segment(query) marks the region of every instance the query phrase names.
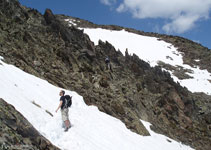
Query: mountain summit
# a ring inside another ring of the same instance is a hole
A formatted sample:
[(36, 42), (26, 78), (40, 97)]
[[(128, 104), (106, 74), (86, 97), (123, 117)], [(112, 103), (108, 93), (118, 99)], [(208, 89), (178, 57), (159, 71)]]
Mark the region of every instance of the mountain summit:
[[(211, 69), (210, 62), (211, 58), (211, 54), (210, 50), (198, 44), (186, 39), (180, 37), (161, 35), (154, 33), (147, 33), (117, 26), (96, 25), (87, 21), (63, 15), (55, 15), (48, 8), (43, 16), (36, 10), (21, 6), (17, 0), (2, 0), (0, 3), (0, 54), (3, 58), (0, 67), (6, 70), (4, 66), (8, 66), (5, 63), (13, 65), (30, 74), (45, 80), (55, 86), (77, 92), (82, 97), (86, 104), (92, 107), (95, 106), (101, 111), (122, 121), (129, 130), (140, 135), (149, 136), (152, 132), (139, 120), (144, 120), (151, 123), (151, 129), (155, 132), (165, 135), (184, 144), (188, 145), (197, 150), (209, 150), (211, 146), (211, 99), (210, 95)], [(17, 104), (12, 101), (10, 95), (14, 96), (19, 89), (26, 91), (25, 87), (19, 85), (12, 80), (14, 90), (5, 90), (10, 86), (1, 79), (0, 85), (5, 92), (0, 94), (3, 99), (16, 107), (20, 112), (24, 113), (26, 108), (23, 108), (18, 105), (19, 98), (25, 97), (39, 106), (45, 105), (41, 100), (36, 100), (36, 96), (32, 99), (27, 94), (22, 93), (21, 97), (16, 98)], [(105, 57), (109, 57), (112, 65), (112, 71), (106, 69), (105, 61)], [(52, 106), (46, 105), (47, 109), (52, 109), (58, 101), (45, 99), (48, 104), (53, 103)], [(47, 89), (43, 88), (43, 91), (35, 92), (45, 94), (47, 93), (56, 99), (56, 93), (50, 93)], [(75, 103), (76, 108), (80, 110), (85, 107), (82, 103)], [(9, 134), (9, 132), (1, 130), (0, 133)], [(34, 82), (33, 87), (40, 86)], [(56, 88), (52, 88), (52, 92), (56, 92)], [(9, 128), (8, 122), (3, 124)], [(16, 92), (14, 87), (18, 87)], [(41, 119), (35, 115), (35, 118)], [(76, 116), (74, 122), (77, 122)], [(6, 111), (10, 112), (11, 108)], [(191, 81), (187, 85), (187, 81)], [(39, 101), (38, 105), (35, 101)], [(32, 122), (36, 119), (32, 118)], [(48, 113), (48, 118), (51, 118)]]

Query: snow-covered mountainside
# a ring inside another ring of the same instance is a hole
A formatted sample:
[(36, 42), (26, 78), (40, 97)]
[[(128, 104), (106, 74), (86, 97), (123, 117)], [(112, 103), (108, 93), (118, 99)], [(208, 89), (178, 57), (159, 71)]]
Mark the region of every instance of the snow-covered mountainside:
[[(183, 58), (182, 53), (178, 52), (176, 47), (171, 44), (157, 39), (158, 38), (138, 35), (133, 33), (130, 33), (124, 30), (119, 31), (109, 30), (99, 28), (95, 29), (87, 28), (83, 28), (84, 32), (88, 34), (91, 40), (97, 45), (99, 40), (103, 41), (107, 41), (114, 46), (116, 50), (120, 50), (124, 54), (127, 48), (129, 54), (134, 54), (138, 55), (140, 59), (142, 59), (147, 62), (152, 66), (155, 66), (159, 64), (159, 62), (163, 62), (166, 64), (177, 67), (182, 70), (187, 70), (186, 74), (191, 77), (187, 79), (180, 79), (174, 75), (172, 71), (168, 70), (171, 74), (175, 81), (180, 83), (183, 86), (187, 87), (190, 91), (195, 92), (203, 92), (211, 96), (211, 74), (206, 70), (202, 70), (197, 66), (192, 67), (192, 66), (183, 63)], [(199, 60), (194, 60), (197, 61)]]
[[(126, 150), (132, 149), (135, 150), (150, 150), (154, 149), (161, 150), (191, 150), (191, 148), (159, 134), (157, 134), (150, 130), (150, 123), (142, 121), (152, 136), (141, 136), (128, 130), (123, 123), (119, 120), (99, 111), (96, 106), (87, 106), (84, 102), (83, 98), (75, 92), (66, 90), (66, 93), (73, 96), (73, 103), (70, 109), (70, 120), (73, 126), (67, 133), (63, 131), (60, 112), (54, 113), (59, 103), (59, 96), (58, 94), (61, 89), (50, 84), (46, 81), (24, 72), (16, 67), (7, 64), (0, 60), (0, 97), (4, 99), (11, 104), (28, 119), (39, 132), (47, 138), (55, 145), (64, 150), (115, 150), (119, 149)], [(49, 115), (53, 113), (53, 116)]]
[[(190, 92), (191, 88), (184, 81), (190, 81), (194, 82), (198, 79), (203, 90), (211, 88), (206, 85), (208, 79), (204, 72), (205, 84), (202, 83), (202, 76), (196, 79), (191, 80), (195, 66), (200, 68), (200, 74), (203, 74), (203, 69), (211, 71), (210, 61), (211, 57), (211, 52), (201, 45), (180, 37), (150, 33), (114, 26), (95, 25), (79, 19), (69, 20), (73, 17), (61, 15), (55, 15), (48, 8), (43, 15), (37, 11), (20, 5), (17, 0), (1, 0), (0, 5), (0, 55), (5, 59), (1, 62), (0, 82), (1, 86), (0, 99), (0, 108), (3, 108), (4, 100), (13, 105), (47, 138), (62, 149), (69, 148), (71, 142), (72, 148), (84, 149), (96, 147), (100, 149), (122, 149), (127, 147), (146, 148), (155, 149), (155, 145), (160, 148), (155, 140), (158, 135), (150, 130), (185, 144), (197, 150), (210, 150), (211, 144), (211, 102), (211, 96), (207, 94)], [(68, 133), (62, 133), (60, 113), (55, 113), (59, 98), (58, 93), (62, 87), (67, 93), (75, 96), (70, 116), (73, 127)], [(6, 138), (11, 135), (10, 130), (20, 135), (14, 124), (11, 129), (10, 126), (14, 120), (10, 111), (15, 109), (4, 109), (4, 117), (9, 113), (12, 120), (7, 120), (1, 116), (0, 128), (7, 126), (9, 130), (0, 130), (0, 134), (4, 134)], [(113, 71), (106, 69), (105, 59), (106, 55), (110, 57), (112, 64)], [(89, 27), (94, 29), (90, 31), (97, 36), (96, 41), (92, 39), (92, 35), (88, 36)], [(103, 36), (111, 35), (107, 32), (116, 33), (105, 40), (113, 39), (112, 41), (104, 42)], [(165, 138), (164, 143), (172, 145), (174, 142)], [(112, 43), (114, 36), (120, 39), (116, 43)], [(5, 144), (13, 145), (15, 140), (9, 141)], [(127, 47), (128, 53), (124, 54)], [(161, 51), (166, 55), (160, 55)], [(54, 148), (48, 148), (48, 150), (54, 150)], [(102, 33), (103, 37), (98, 37)], [(98, 39), (102, 39), (96, 44)], [(100, 27), (105, 29), (96, 29)], [(149, 122), (140, 121), (140, 119)], [(138, 39), (141, 41), (141, 46)]]

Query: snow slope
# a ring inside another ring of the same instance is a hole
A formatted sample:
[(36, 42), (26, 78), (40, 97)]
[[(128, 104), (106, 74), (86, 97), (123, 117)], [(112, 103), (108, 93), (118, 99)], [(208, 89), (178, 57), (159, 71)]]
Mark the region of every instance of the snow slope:
[[(176, 48), (172, 45), (163, 41), (161, 41), (154, 37), (151, 37), (143, 36), (125, 31), (126, 30), (117, 31), (98, 28), (96, 29), (83, 28), (84, 32), (84, 33), (88, 34), (91, 40), (97, 45), (99, 40), (106, 41), (107, 41), (112, 44), (115, 48), (117, 50), (119, 49), (124, 55), (127, 47), (129, 54), (136, 54), (140, 58), (145, 61), (149, 63), (152, 66), (156, 66), (158, 62), (158, 61), (162, 61), (173, 66), (180, 66), (184, 68), (184, 69), (188, 69), (192, 70), (192, 73), (186, 73), (189, 75), (194, 78), (190, 79), (180, 80), (169, 71), (173, 78), (175, 82), (178, 82), (183, 86), (187, 87), (190, 91), (195, 92), (203, 92), (209, 95), (211, 95), (211, 84), (209, 80), (211, 81), (211, 74), (206, 70), (200, 70), (199, 67), (195, 66), (195, 68), (192, 67), (186, 64), (183, 64), (182, 54), (178, 52)], [(199, 60), (194, 60), (197, 61)]]
[[(128, 130), (123, 123), (119, 120), (99, 111), (95, 106), (87, 106), (84, 102), (83, 98), (75, 92), (66, 90), (66, 93), (73, 96), (73, 103), (70, 109), (70, 120), (73, 126), (68, 132), (63, 132), (60, 112), (54, 113), (59, 103), (59, 92), (61, 88), (53, 86), (46, 81), (24, 72), (16, 67), (7, 64), (2, 61), (0, 56), (0, 98), (2, 98), (14, 106), (19, 112), (23, 114), (26, 118), (37, 130), (54, 144), (63, 150), (119, 150), (117, 149), (126, 150), (191, 150), (193, 149), (191, 148), (168, 138), (162, 135), (155, 133), (149, 129), (150, 123), (142, 121), (152, 136), (144, 137), (139, 135)], [(41, 108), (31, 103), (33, 102), (41, 106)], [(53, 117), (46, 112), (46, 110), (53, 114)]]

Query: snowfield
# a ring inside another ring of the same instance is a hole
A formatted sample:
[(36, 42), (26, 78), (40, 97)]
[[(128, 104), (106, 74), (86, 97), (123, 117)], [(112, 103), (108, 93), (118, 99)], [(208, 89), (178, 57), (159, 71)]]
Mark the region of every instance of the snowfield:
[[(159, 134), (157, 134), (150, 130), (150, 123), (142, 121), (146, 128), (150, 132), (151, 136), (144, 137), (132, 132), (126, 128), (124, 124), (119, 120), (104, 113), (99, 111), (95, 106), (87, 106), (84, 102), (83, 98), (75, 92), (66, 90), (66, 94), (73, 95), (73, 103), (70, 109), (69, 116), (70, 114), (70, 120), (73, 126), (68, 132), (64, 132), (61, 126), (62, 126), (61, 116), (60, 112), (54, 113), (59, 103), (59, 92), (61, 88), (52, 85), (46, 81), (29, 74), (11, 65), (9, 65), (3, 62), (0, 56), (0, 98), (2, 98), (15, 107), (37, 130), (55, 145), (64, 150), (119, 150), (117, 149), (126, 150), (193, 150), (191, 148)], [(53, 117), (46, 112), (46, 110), (51, 113)], [(39, 105), (40, 107), (36, 106), (35, 104)]]
[[(118, 49), (124, 54), (125, 54), (125, 50), (128, 49), (129, 54), (136, 54), (141, 59), (147, 62), (152, 66), (154, 66), (158, 65), (158, 62), (161, 61), (167, 64), (169, 64), (173, 66), (180, 66), (184, 68), (185, 69), (190, 69), (192, 73), (186, 73), (193, 78), (189, 79), (179, 80), (176, 76), (175, 77), (171, 71), (169, 71), (171, 75), (175, 82), (179, 82), (181, 85), (186, 87), (192, 92), (203, 92), (206, 94), (211, 95), (211, 84), (209, 80), (211, 81), (211, 73), (210, 73), (206, 70), (200, 70), (198, 66), (192, 67), (186, 64), (183, 64), (183, 61), (182, 54), (177, 51), (177, 48), (172, 45), (172, 44), (161, 41), (154, 37), (152, 37), (144, 36), (128, 32), (124, 30), (118, 31), (104, 29), (98, 28), (94, 29), (86, 28), (79, 28), (84, 30), (84, 33), (88, 34), (91, 40), (97, 45), (99, 40), (103, 41), (107, 41), (112, 44), (115, 48), (117, 51)], [(196, 60), (194, 61), (198, 61), (200, 60)]]

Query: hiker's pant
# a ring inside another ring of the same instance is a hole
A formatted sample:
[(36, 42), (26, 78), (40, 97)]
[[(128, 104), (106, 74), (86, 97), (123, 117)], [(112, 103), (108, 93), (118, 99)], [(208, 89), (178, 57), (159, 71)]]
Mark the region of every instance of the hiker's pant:
[(61, 109), (62, 121), (70, 120), (69, 119), (69, 113), (68, 115), (69, 109), (67, 108), (63, 108), (65, 109)]
[(110, 63), (106, 63), (106, 69), (109, 70), (109, 69), (112, 70), (111, 65)]

